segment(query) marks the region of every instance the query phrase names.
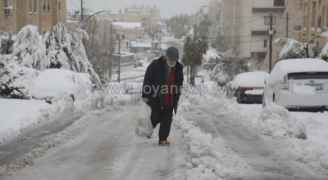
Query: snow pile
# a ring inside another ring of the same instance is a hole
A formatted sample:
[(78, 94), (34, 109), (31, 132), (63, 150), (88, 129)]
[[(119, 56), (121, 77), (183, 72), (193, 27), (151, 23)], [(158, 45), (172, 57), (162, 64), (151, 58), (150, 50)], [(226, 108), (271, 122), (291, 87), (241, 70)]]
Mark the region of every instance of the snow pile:
[(66, 117), (70, 117), (70, 114), (74, 113), (73, 100), (66, 98), (60, 100), (54, 101), (52, 105), (45, 103), (47, 102), (36, 100), (20, 100), (4, 99), (0, 99), (0, 109), (4, 111), (1, 112), (1, 122), (2, 124), (0, 128), (0, 144), (5, 143), (18, 137), (26, 131), (30, 130), (37, 127), (41, 126), (42, 124), (57, 120), (61, 121), (64, 114), (68, 116)]
[[(175, 123), (175, 127), (182, 132), (184, 142), (187, 146), (188, 150), (188, 158), (186, 162), (187, 172), (186, 170), (187, 179), (197, 180), (228, 179), (237, 179), (253, 171), (248, 164), (231, 149), (227, 142), (219, 135), (215, 134), (217, 131), (214, 124), (218, 119), (209, 119), (207, 115), (208, 112), (204, 112), (197, 108), (207, 107), (209, 102), (219, 102), (220, 105), (215, 108), (218, 112), (227, 112), (231, 105), (229, 104), (222, 93), (220, 93), (215, 83), (207, 83), (202, 86), (196, 87), (185, 87), (182, 100), (179, 107), (180, 111), (176, 117)], [(191, 116), (185, 116), (192, 112), (198, 115), (197, 117)]]
[(92, 86), (89, 75), (85, 73), (77, 73), (70, 71), (66, 70), (52, 69), (48, 69), (50, 70), (41, 71), (37, 77), (32, 81), (30, 88), (30, 96), (40, 99), (51, 97), (60, 98), (66, 96), (73, 95), (78, 96), (82, 98), (87, 92), (91, 91)]
[(304, 124), (297, 119), (292, 116), (291, 115), (288, 111), (282, 107), (275, 105), (270, 105), (262, 111), (261, 115), (259, 119), (259, 124), (263, 134), (270, 136), (277, 137), (292, 137), (300, 139), (306, 139), (307, 137), (306, 130)]
[(251, 170), (247, 164), (247, 163), (240, 159), (237, 155), (233, 153), (233, 150), (228, 147), (223, 139), (219, 137), (214, 138), (209, 134), (202, 131), (190, 121), (185, 120), (183, 117), (178, 117), (177, 123), (176, 125), (178, 129), (182, 130), (185, 142), (188, 146), (189, 154), (190, 158), (186, 165), (187, 165), (187, 179), (196, 180), (200, 180), (225, 179), (242, 177), (242, 175), (250, 172)]
[(328, 113), (295, 113), (294, 116), (306, 125), (308, 138), (307, 142), (294, 142), (290, 147), (299, 148), (295, 151), (297, 152), (299, 161), (308, 162), (314, 167), (318, 169), (323, 168), (326, 174), (328, 167), (328, 144), (326, 139), (328, 135), (327, 128), (328, 130), (328, 124), (327, 117)]
[(32, 123), (34, 123), (38, 118), (41, 114), (41, 110), (45, 110), (43, 109), (49, 108), (49, 105), (44, 102), (40, 101), (30, 101), (16, 100), (0, 99), (1, 118), (0, 135), (0, 144), (10, 137), (13, 137), (13, 133), (14, 134)]
[(22, 92), (27, 97), (31, 97), (39, 99), (44, 99), (49, 97), (54, 98), (62, 98), (66, 96), (73, 95), (77, 97), (82, 97), (92, 89), (92, 85), (89, 74), (85, 73), (77, 73), (72, 71), (61, 69), (48, 69), (41, 71), (36, 70), (32, 68), (28, 68), (17, 64), (13, 62), (8, 64), (2, 69), (2, 73), (0, 77), (0, 82), (4, 83), (12, 87), (19, 87)]
[(233, 88), (244, 87), (256, 87), (263, 88), (265, 85), (265, 81), (269, 76), (269, 74), (265, 72), (261, 72), (260, 71), (256, 72), (249, 72), (240, 74), (236, 76), (232, 82), (232, 86)]
[(279, 54), (279, 59), (288, 59), (301, 58), (305, 58), (306, 56), (306, 51), (302, 43), (299, 42), (293, 39), (278, 39), (275, 43), (277, 44), (281, 44), (282, 46), (282, 48)]

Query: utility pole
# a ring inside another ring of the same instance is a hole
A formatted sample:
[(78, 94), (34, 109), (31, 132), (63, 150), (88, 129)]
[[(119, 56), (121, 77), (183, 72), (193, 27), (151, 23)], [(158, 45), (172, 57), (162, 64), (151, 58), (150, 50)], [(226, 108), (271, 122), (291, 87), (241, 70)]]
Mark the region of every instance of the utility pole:
[(289, 38), (289, 14), (287, 11), (286, 16), (286, 38)]
[(84, 0), (80, 0), (80, 5), (81, 5), (80, 10), (81, 12), (80, 17), (81, 23), (84, 19)]
[(113, 58), (114, 60), (113, 56), (114, 58), (113, 53), (115, 48), (114, 44), (115, 44), (113, 40), (113, 24), (114, 23), (110, 22), (110, 45), (109, 49), (110, 47), (109, 62), (109, 75), (110, 79), (112, 78), (113, 66)]
[(121, 41), (125, 38), (124, 35), (117, 35), (118, 41), (118, 56), (119, 54), (118, 59), (119, 62), (118, 67), (118, 82), (122, 81), (121, 80)]
[(265, 25), (269, 25), (268, 36), (269, 34), (269, 72), (271, 72), (273, 64), (273, 37), (275, 33), (275, 31), (273, 27), (274, 23), (275, 25), (275, 21), (274, 17), (275, 18), (272, 13), (268, 16), (265, 16)]
[(118, 64), (119, 62), (118, 67), (118, 81), (120, 84), (121, 78), (121, 37), (122, 36), (118, 35), (118, 43), (119, 41), (118, 46), (118, 55), (119, 53), (118, 60)]

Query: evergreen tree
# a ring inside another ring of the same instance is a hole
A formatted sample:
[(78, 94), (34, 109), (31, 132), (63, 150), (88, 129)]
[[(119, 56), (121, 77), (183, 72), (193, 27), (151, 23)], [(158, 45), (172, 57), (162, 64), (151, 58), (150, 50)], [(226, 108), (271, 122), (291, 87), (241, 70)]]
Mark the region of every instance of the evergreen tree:
[(184, 51), (183, 62), (188, 69), (189, 80), (191, 85), (195, 85), (195, 79), (197, 75), (197, 67), (202, 65), (203, 54), (205, 54), (209, 48), (208, 44), (209, 44), (208, 40), (209, 28), (210, 24), (206, 18), (198, 25), (194, 25), (194, 33), (192, 37), (187, 37), (184, 46)]

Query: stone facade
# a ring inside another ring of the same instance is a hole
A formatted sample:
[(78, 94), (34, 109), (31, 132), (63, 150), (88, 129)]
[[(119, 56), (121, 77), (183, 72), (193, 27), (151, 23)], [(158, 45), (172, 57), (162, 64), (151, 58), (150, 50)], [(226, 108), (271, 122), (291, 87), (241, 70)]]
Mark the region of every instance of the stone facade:
[(327, 42), (327, 37), (320, 34), (328, 30), (328, 0), (289, 0), (288, 3), (289, 24), (290, 28), (291, 37), (300, 41), (311, 44), (315, 44), (321, 47)]
[(35, 25), (39, 27), (40, 32), (44, 32), (51, 29), (55, 25), (60, 22), (66, 22), (67, 8), (66, 0), (0, 0), (0, 32), (17, 32), (23, 27), (30, 24)]
[(284, 19), (283, 15), (286, 7), (285, 0), (222, 0), (223, 4), (223, 26), (224, 36), (226, 47), (232, 54), (240, 58), (251, 58), (257, 60), (261, 60), (265, 59), (269, 45), (268, 36), (268, 31), (269, 27), (265, 24), (264, 17), (269, 15), (271, 13), (275, 16), (274, 25), (276, 32), (276, 37), (283, 36), (284, 30), (280, 25), (283, 24)]

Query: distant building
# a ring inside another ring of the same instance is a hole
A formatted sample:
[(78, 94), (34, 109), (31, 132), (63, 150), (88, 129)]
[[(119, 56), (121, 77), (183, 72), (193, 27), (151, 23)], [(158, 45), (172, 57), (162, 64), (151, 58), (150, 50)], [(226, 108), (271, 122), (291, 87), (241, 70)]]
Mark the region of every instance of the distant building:
[(264, 60), (266, 56), (269, 45), (268, 34), (268, 27), (269, 26), (265, 25), (264, 17), (269, 15), (271, 13), (275, 16), (274, 20), (276, 33), (276, 37), (283, 36), (284, 29), (280, 25), (286, 20), (283, 16), (286, 8), (286, 4), (285, 0), (222, 0), (223, 6), (222, 10), (223, 12), (223, 34), (225, 42), (226, 48), (230, 50), (232, 54), (239, 58), (250, 58), (258, 60)]
[(142, 23), (145, 32), (154, 37), (161, 31), (161, 18), (160, 11), (157, 7), (139, 6), (133, 6), (120, 11), (117, 13), (112, 13), (108, 15), (107, 16), (114, 21), (131, 23), (132, 22)]
[(0, 32), (16, 32), (26, 25), (30, 24), (35, 25), (39, 27), (40, 33), (48, 30), (55, 25), (60, 22), (66, 22), (67, 7), (66, 0), (0, 0)]
[(113, 22), (113, 26), (116, 32), (125, 36), (124, 38), (128, 40), (134, 40), (142, 38), (144, 34), (144, 28), (141, 22), (123, 22), (119, 21), (121, 22)]
[(322, 46), (322, 44), (327, 42), (327, 37), (321, 35), (321, 33), (328, 30), (328, 0), (288, 0), (288, 12), (290, 20), (291, 32), (294, 38), (299, 40), (303, 42), (312, 43), (316, 43)]
[(136, 22), (140, 22), (152, 24), (160, 23), (161, 20), (160, 11), (157, 7), (139, 6), (131, 6), (133, 7), (126, 8), (122, 11), (121, 9), (118, 13), (113, 14), (115, 13), (110, 14), (111, 18), (116, 21)]
[[(211, 37), (211, 41), (212, 43), (216, 43), (214, 37), (217, 37), (219, 34), (221, 37), (222, 33), (222, 4), (220, 0), (211, 0), (209, 1), (208, 10), (208, 17), (211, 23), (211, 25), (209, 31), (209, 36)], [(215, 45), (216, 47), (219, 45)]]

